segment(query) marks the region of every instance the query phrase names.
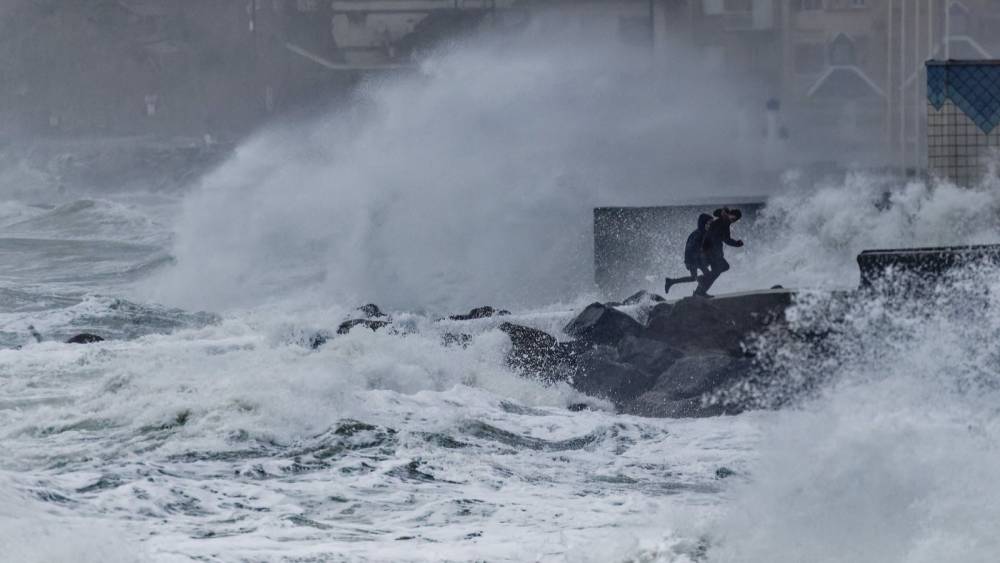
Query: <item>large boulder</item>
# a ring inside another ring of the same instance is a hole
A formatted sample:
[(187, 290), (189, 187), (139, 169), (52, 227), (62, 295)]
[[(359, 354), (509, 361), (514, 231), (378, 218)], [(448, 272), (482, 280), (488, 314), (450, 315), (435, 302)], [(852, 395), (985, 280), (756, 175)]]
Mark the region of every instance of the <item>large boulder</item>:
[(614, 348), (600, 346), (583, 354), (577, 363), (572, 380), (573, 387), (587, 395), (607, 399), (618, 405), (631, 401), (652, 387), (656, 380), (655, 376), (651, 375), (635, 366), (617, 361), (617, 354)]
[(651, 293), (645, 290), (640, 290), (622, 301), (622, 305), (637, 305), (645, 303), (660, 303), (665, 302), (665, 298), (659, 295)]
[(684, 355), (682, 351), (663, 342), (649, 338), (634, 336), (627, 336), (617, 344), (618, 362), (632, 365), (650, 374), (657, 376), (665, 372), (679, 359)]
[(594, 303), (589, 306), (564, 328), (565, 332), (577, 339), (595, 344), (614, 345), (627, 336), (633, 336), (641, 334), (644, 329), (640, 323), (628, 315), (613, 308), (600, 303)]
[(743, 353), (744, 345), (753, 335), (764, 330), (771, 324), (783, 320), (785, 311), (792, 303), (794, 291), (778, 289), (723, 296), (712, 299), (693, 297), (682, 299), (672, 305), (664, 304), (657, 305), (650, 313), (645, 336), (666, 342), (689, 351), (722, 351), (737, 355)]
[(559, 363), (555, 337), (540, 330), (511, 323), (505, 322), (500, 325), (499, 329), (508, 335), (512, 344), (511, 349), (507, 356), (507, 362), (510, 367), (534, 376), (546, 378), (551, 377)]
[(780, 288), (770, 290), (758, 291), (720, 297), (710, 301), (735, 325), (736, 329), (742, 333), (747, 334), (760, 331), (772, 323), (783, 319), (786, 309), (792, 304), (794, 292)]
[(719, 353), (707, 353), (684, 357), (674, 363), (672, 367), (659, 377), (654, 385), (647, 391), (623, 408), (625, 412), (642, 416), (675, 417), (712, 416), (739, 410), (734, 406), (715, 403), (707, 400), (716, 391), (724, 390), (734, 382), (752, 375), (753, 365), (750, 360)]
[(731, 318), (715, 305), (713, 300), (696, 297), (689, 297), (679, 301), (669, 308), (658, 306), (651, 314), (644, 336), (666, 343), (674, 347), (689, 351), (708, 350), (739, 353), (742, 335)]

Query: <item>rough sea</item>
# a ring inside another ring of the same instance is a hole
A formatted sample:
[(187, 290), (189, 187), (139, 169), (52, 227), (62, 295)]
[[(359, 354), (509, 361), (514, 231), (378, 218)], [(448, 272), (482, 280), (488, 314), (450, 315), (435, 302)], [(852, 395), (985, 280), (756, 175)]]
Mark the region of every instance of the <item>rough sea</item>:
[[(823, 384), (777, 409), (708, 419), (648, 419), (621, 415), (567, 387), (523, 378), (504, 366), (509, 342), (492, 318), (462, 323), (438, 319), (485, 303), (514, 311), (507, 319), (561, 335), (561, 327), (596, 296), (590, 284), (589, 211), (614, 199), (613, 168), (632, 140), (649, 137), (651, 113), (632, 110), (660, 99), (638, 88), (621, 101), (622, 81), (596, 72), (573, 52), (507, 58), (491, 68), (478, 63), (490, 53), (465, 51), (431, 60), (416, 75), (370, 86), (358, 106), (317, 121), (262, 131), (217, 168), (180, 190), (89, 188), (31, 191), (19, 175), (3, 175), (0, 233), (0, 560), (15, 562), (363, 561), (750, 562), (992, 562), (1000, 559), (1000, 375), (996, 345), (1000, 329), (1000, 294), (994, 274), (968, 278), (989, 291), (973, 312), (949, 299), (900, 308), (880, 301), (849, 303), (848, 324), (820, 358), (779, 341), (767, 347), (787, 374), (808, 372)], [(812, 291), (857, 285), (856, 253), (865, 248), (997, 241), (1000, 185), (972, 189), (857, 175), (838, 182), (777, 187), (764, 218), (766, 236), (735, 252), (719, 292), (783, 284)], [(332, 330), (365, 302), (376, 302), (392, 315), (397, 332), (356, 330), (311, 350), (311, 335)], [(789, 312), (790, 323), (821, 323), (825, 293), (813, 291)], [(62, 339), (90, 331), (110, 339), (91, 345), (62, 344)], [(444, 345), (443, 334), (459, 329), (473, 335), (467, 348)], [(660, 126), (684, 126), (688, 111), (659, 116)], [(622, 199), (652, 201), (657, 191), (633, 190)], [(583, 400), (592, 407), (575, 413), (566, 407)], [(660, 161), (667, 170), (690, 156)]]

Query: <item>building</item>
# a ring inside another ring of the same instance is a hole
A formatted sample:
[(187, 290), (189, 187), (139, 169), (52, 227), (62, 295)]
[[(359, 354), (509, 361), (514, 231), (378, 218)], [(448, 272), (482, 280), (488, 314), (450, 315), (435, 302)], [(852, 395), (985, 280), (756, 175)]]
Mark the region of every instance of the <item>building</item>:
[(980, 61), (951, 60), (946, 62), (931, 61), (927, 63), (926, 96), (928, 168), (936, 176), (949, 178), (962, 185), (969, 185), (978, 181), (1000, 155), (1000, 60)]

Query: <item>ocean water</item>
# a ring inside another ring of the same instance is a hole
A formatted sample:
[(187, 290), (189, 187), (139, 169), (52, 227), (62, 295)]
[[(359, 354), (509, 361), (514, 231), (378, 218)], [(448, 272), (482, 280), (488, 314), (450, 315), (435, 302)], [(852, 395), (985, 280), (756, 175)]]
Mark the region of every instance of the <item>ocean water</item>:
[[(509, 320), (555, 333), (594, 296), (589, 277), (589, 208), (612, 197), (641, 201), (658, 193), (642, 179), (660, 170), (632, 175), (627, 143), (672, 132), (691, 112), (669, 112), (651, 123), (645, 108), (679, 93), (631, 86), (620, 60), (580, 62), (578, 50), (516, 53), (489, 67), (492, 44), (431, 58), (415, 75), (369, 85), (355, 106), (317, 122), (261, 131), (217, 169), (183, 192), (26, 194), (22, 186), (5, 187), (0, 219), (0, 560), (24, 562), (242, 561), (889, 562), (996, 561), (998, 557), (1000, 426), (996, 341), (1000, 321), (995, 272), (968, 271), (919, 304), (852, 298), (833, 304), (825, 290), (856, 285), (855, 255), (864, 247), (996, 242), (1000, 185), (971, 188), (852, 175), (844, 182), (802, 186), (793, 178), (771, 198), (765, 237), (736, 252), (723, 290), (783, 285), (811, 289), (788, 315), (794, 327), (823, 329), (831, 306), (847, 314), (820, 352), (775, 334), (762, 346), (776, 375), (812, 383), (804, 390), (764, 385), (751, 390), (765, 403), (779, 396), (781, 407), (710, 419), (680, 420), (625, 417), (567, 387), (521, 378), (503, 365), (509, 342), (491, 319), (460, 323), (438, 319), (486, 303), (514, 310)], [(311, 351), (309, 336), (335, 327), (368, 300), (384, 305), (397, 331), (353, 331)], [(112, 339), (85, 347), (60, 343), (77, 332), (98, 332)], [(444, 345), (444, 334), (461, 330), (473, 336), (467, 348)], [(681, 169), (685, 154), (657, 165)], [(697, 178), (697, 161), (677, 175)], [(511, 119), (534, 115), (522, 128)]]

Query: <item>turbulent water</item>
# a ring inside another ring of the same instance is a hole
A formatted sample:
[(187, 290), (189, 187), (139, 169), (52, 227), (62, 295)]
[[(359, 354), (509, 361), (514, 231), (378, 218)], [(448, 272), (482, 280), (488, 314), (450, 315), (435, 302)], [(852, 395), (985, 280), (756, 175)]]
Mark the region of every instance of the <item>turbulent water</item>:
[[(811, 294), (789, 313), (793, 326), (822, 329), (831, 306), (846, 318), (821, 353), (774, 336), (762, 346), (775, 372), (816, 383), (775, 410), (702, 420), (660, 420), (621, 416), (567, 388), (521, 378), (503, 365), (509, 342), (490, 319), (459, 324), (439, 317), (485, 302), (515, 309), (510, 320), (560, 334), (560, 328), (589, 298), (588, 211), (611, 188), (601, 184), (621, 158), (591, 166), (595, 152), (640, 134), (658, 135), (629, 111), (598, 112), (624, 83), (564, 53), (516, 57), (487, 70), (475, 63), (490, 53), (467, 52), (434, 60), (416, 76), (372, 87), (360, 110), (306, 126), (262, 133), (189, 192), (30, 199), (20, 190), (0, 208), (0, 444), (0, 554), (8, 561), (361, 561), (882, 562), (995, 561), (1000, 553), (998, 373), (994, 345), (1000, 324), (995, 275), (973, 271), (921, 306)], [(734, 270), (723, 287), (848, 287), (858, 280), (853, 256), (864, 247), (996, 241), (999, 186), (961, 189), (945, 184), (900, 183), (858, 174), (836, 184), (786, 187), (765, 213), (767, 237), (733, 253)], [(354, 331), (312, 351), (309, 336), (333, 328), (369, 299), (389, 309), (399, 332)], [(86, 347), (60, 343), (77, 332), (96, 332), (112, 339)], [(443, 334), (457, 329), (474, 335), (467, 348), (444, 345)], [(511, 126), (509, 114), (540, 112), (526, 130)], [(588, 192), (566, 177), (597, 179)], [(630, 108), (657, 101), (636, 91)], [(978, 295), (974, 311), (952, 295)], [(575, 413), (566, 406), (583, 401), (592, 408)]]

